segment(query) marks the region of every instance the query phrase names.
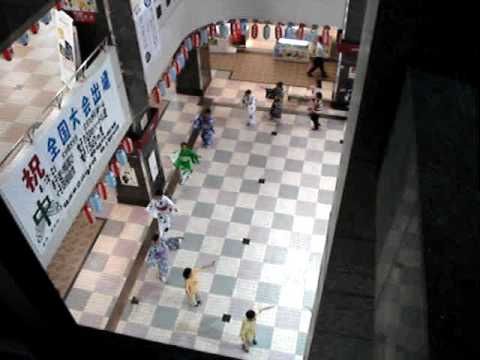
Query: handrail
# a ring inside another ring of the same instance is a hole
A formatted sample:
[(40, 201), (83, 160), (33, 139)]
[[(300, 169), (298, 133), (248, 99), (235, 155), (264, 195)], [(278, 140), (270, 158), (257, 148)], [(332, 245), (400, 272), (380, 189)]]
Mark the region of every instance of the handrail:
[(5, 164), (20, 145), (26, 142), (33, 143), (33, 136), (35, 132), (41, 125), (47, 116), (52, 107), (56, 106), (60, 109), (62, 104), (63, 96), (67, 93), (72, 82), (78, 78), (83, 77), (86, 69), (90, 61), (98, 55), (102, 51), (103, 51), (108, 43), (109, 39), (107, 35), (101, 42), (83, 62), (78, 68), (72, 76), (56, 94), (54, 97), (42, 111), (40, 118), (43, 121), (36, 121), (28, 128), (22, 136), (11, 148), (0, 162), (0, 169)]

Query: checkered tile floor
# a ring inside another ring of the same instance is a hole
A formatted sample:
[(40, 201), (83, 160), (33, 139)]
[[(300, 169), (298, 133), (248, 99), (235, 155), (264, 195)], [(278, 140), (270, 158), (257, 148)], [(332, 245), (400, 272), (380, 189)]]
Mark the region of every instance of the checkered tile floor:
[(30, 33), (30, 43), (26, 46), (14, 44), (14, 55), (12, 61), (0, 60), (0, 159), (3, 159), (6, 154), (23, 135), (30, 125), (41, 120), (40, 116), (43, 109), (51, 102), (55, 95), (63, 86), (60, 79), (59, 56), (57, 52), (57, 41), (55, 31), (54, 20), (47, 26), (41, 23), (39, 33), (35, 35)]
[[(322, 120), (322, 131), (312, 133), (307, 117), (286, 115), (278, 128), (266, 119), (262, 119), (255, 129), (245, 127), (246, 115), (244, 111), (225, 107), (216, 107), (213, 112), (216, 119), (215, 143), (210, 149), (197, 149), (202, 159), (189, 181), (177, 189), (174, 198), (180, 211), (173, 219), (172, 236), (185, 236), (181, 249), (171, 254), (172, 268), (166, 285), (159, 282), (156, 268), (143, 269), (132, 291), (141, 301), (136, 305), (128, 304), (116, 332), (161, 342), (222, 354), (236, 358), (259, 359), (302, 359), (314, 299), (341, 154), (344, 123), (332, 120)], [(190, 129), (192, 120), (199, 109), (194, 98), (175, 96), (159, 125), (158, 136), (165, 169), (172, 170), (168, 155), (177, 148)], [(250, 354), (244, 354), (240, 347), (239, 332), (241, 321), (246, 310), (273, 304), (277, 306), (273, 309), (260, 315), (258, 321), (258, 346), (253, 348)], [(200, 266), (217, 260), (215, 267), (200, 274), (200, 287), (203, 304), (198, 308), (192, 308), (187, 303), (181, 274), (184, 267)], [(232, 315), (229, 322), (221, 321), (224, 314)], [(266, 179), (264, 184), (259, 184), (258, 179)], [(244, 244), (244, 239), (250, 239), (249, 245)]]
[(96, 328), (104, 329), (138, 252), (151, 220), (143, 208), (112, 203), (105, 203), (103, 212), (97, 216), (108, 219), (76, 279), (65, 301), (72, 315), (79, 324)]

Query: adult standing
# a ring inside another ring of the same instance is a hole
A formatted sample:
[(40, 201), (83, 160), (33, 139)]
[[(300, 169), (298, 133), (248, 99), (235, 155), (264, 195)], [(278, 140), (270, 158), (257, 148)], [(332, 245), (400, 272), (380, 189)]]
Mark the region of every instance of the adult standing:
[(201, 136), (203, 144), (201, 145), (206, 148), (213, 143), (214, 135), (215, 131), (214, 130), (214, 120), (211, 114), (211, 109), (207, 108), (202, 111), (200, 115), (199, 114), (193, 123), (193, 130), (201, 130)]
[(322, 78), (327, 78), (327, 74), (324, 67), (324, 60), (327, 56), (324, 48), (322, 42), (322, 38), (323, 37), (319, 36), (316, 45), (315, 55), (314, 55), (312, 67), (310, 69), (307, 73), (307, 75), (311, 77), (314, 71), (318, 68), (320, 68)]
[(283, 110), (284, 90), (283, 86), (283, 82), (278, 82), (273, 89), (267, 89), (267, 98), (273, 99), (273, 101), (270, 110), (270, 119), (273, 120), (279, 121), (281, 118)]

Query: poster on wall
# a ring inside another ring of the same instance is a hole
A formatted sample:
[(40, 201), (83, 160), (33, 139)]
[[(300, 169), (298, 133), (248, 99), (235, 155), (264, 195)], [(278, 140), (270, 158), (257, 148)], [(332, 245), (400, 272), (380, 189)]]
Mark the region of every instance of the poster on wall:
[(86, 79), (74, 88), (58, 113), (45, 120), (35, 133), (31, 144), (26, 144), (13, 160), (0, 172), (0, 193), (26, 237), (44, 265), (48, 262), (99, 180), (131, 123), (125, 89), (122, 80), (118, 61), (114, 48), (108, 48), (107, 52), (101, 54), (85, 73)]
[(146, 76), (152, 72), (152, 65), (161, 53), (161, 49), (160, 36), (157, 16), (156, 11), (156, 5), (154, 0), (131, 0), (133, 14), (137, 35), (140, 53), (141, 53), (143, 68)]
[(77, 56), (78, 52), (78, 48), (76, 40), (75, 27), (73, 23), (73, 19), (66, 13), (63, 11), (55, 11), (55, 17), (58, 45), (57, 51), (58, 50), (60, 61), (60, 75), (63, 82), (68, 84), (75, 74), (78, 62)]
[(156, 155), (155, 151), (152, 151), (148, 159), (148, 161), (151, 177), (152, 175), (152, 181), (155, 181), (157, 178), (159, 171)]
[(134, 168), (130, 165), (129, 161), (127, 161), (125, 166), (123, 167), (121, 176), (120, 177), (120, 183), (127, 186), (138, 187), (138, 181)]
[(63, 9), (69, 13), (73, 18), (76, 22), (85, 23), (95, 23), (97, 10), (96, 0), (63, 0)]

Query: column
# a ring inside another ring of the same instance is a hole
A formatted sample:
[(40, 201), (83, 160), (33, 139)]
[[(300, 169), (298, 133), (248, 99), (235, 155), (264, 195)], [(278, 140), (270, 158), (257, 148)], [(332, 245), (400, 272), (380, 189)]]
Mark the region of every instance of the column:
[(125, 174), (117, 180), (119, 185), (117, 189), (118, 202), (141, 206), (146, 206), (153, 195), (161, 195), (165, 182), (165, 176), (161, 165), (158, 145), (155, 133), (160, 117), (166, 106), (155, 108), (149, 106), (149, 94), (147, 86), (139, 48), (135, 24), (130, 1), (103, 0), (102, 8), (108, 20), (111, 34), (119, 56), (133, 120), (133, 124), (128, 134), (134, 141), (135, 149), (128, 157), (129, 166)]
[(177, 78), (177, 92), (181, 94), (196, 96), (203, 96), (211, 81), (211, 77), (210, 54), (208, 44), (207, 46), (203, 46), (197, 49), (192, 49), (189, 54), (189, 58), (184, 69), (182, 71)]

